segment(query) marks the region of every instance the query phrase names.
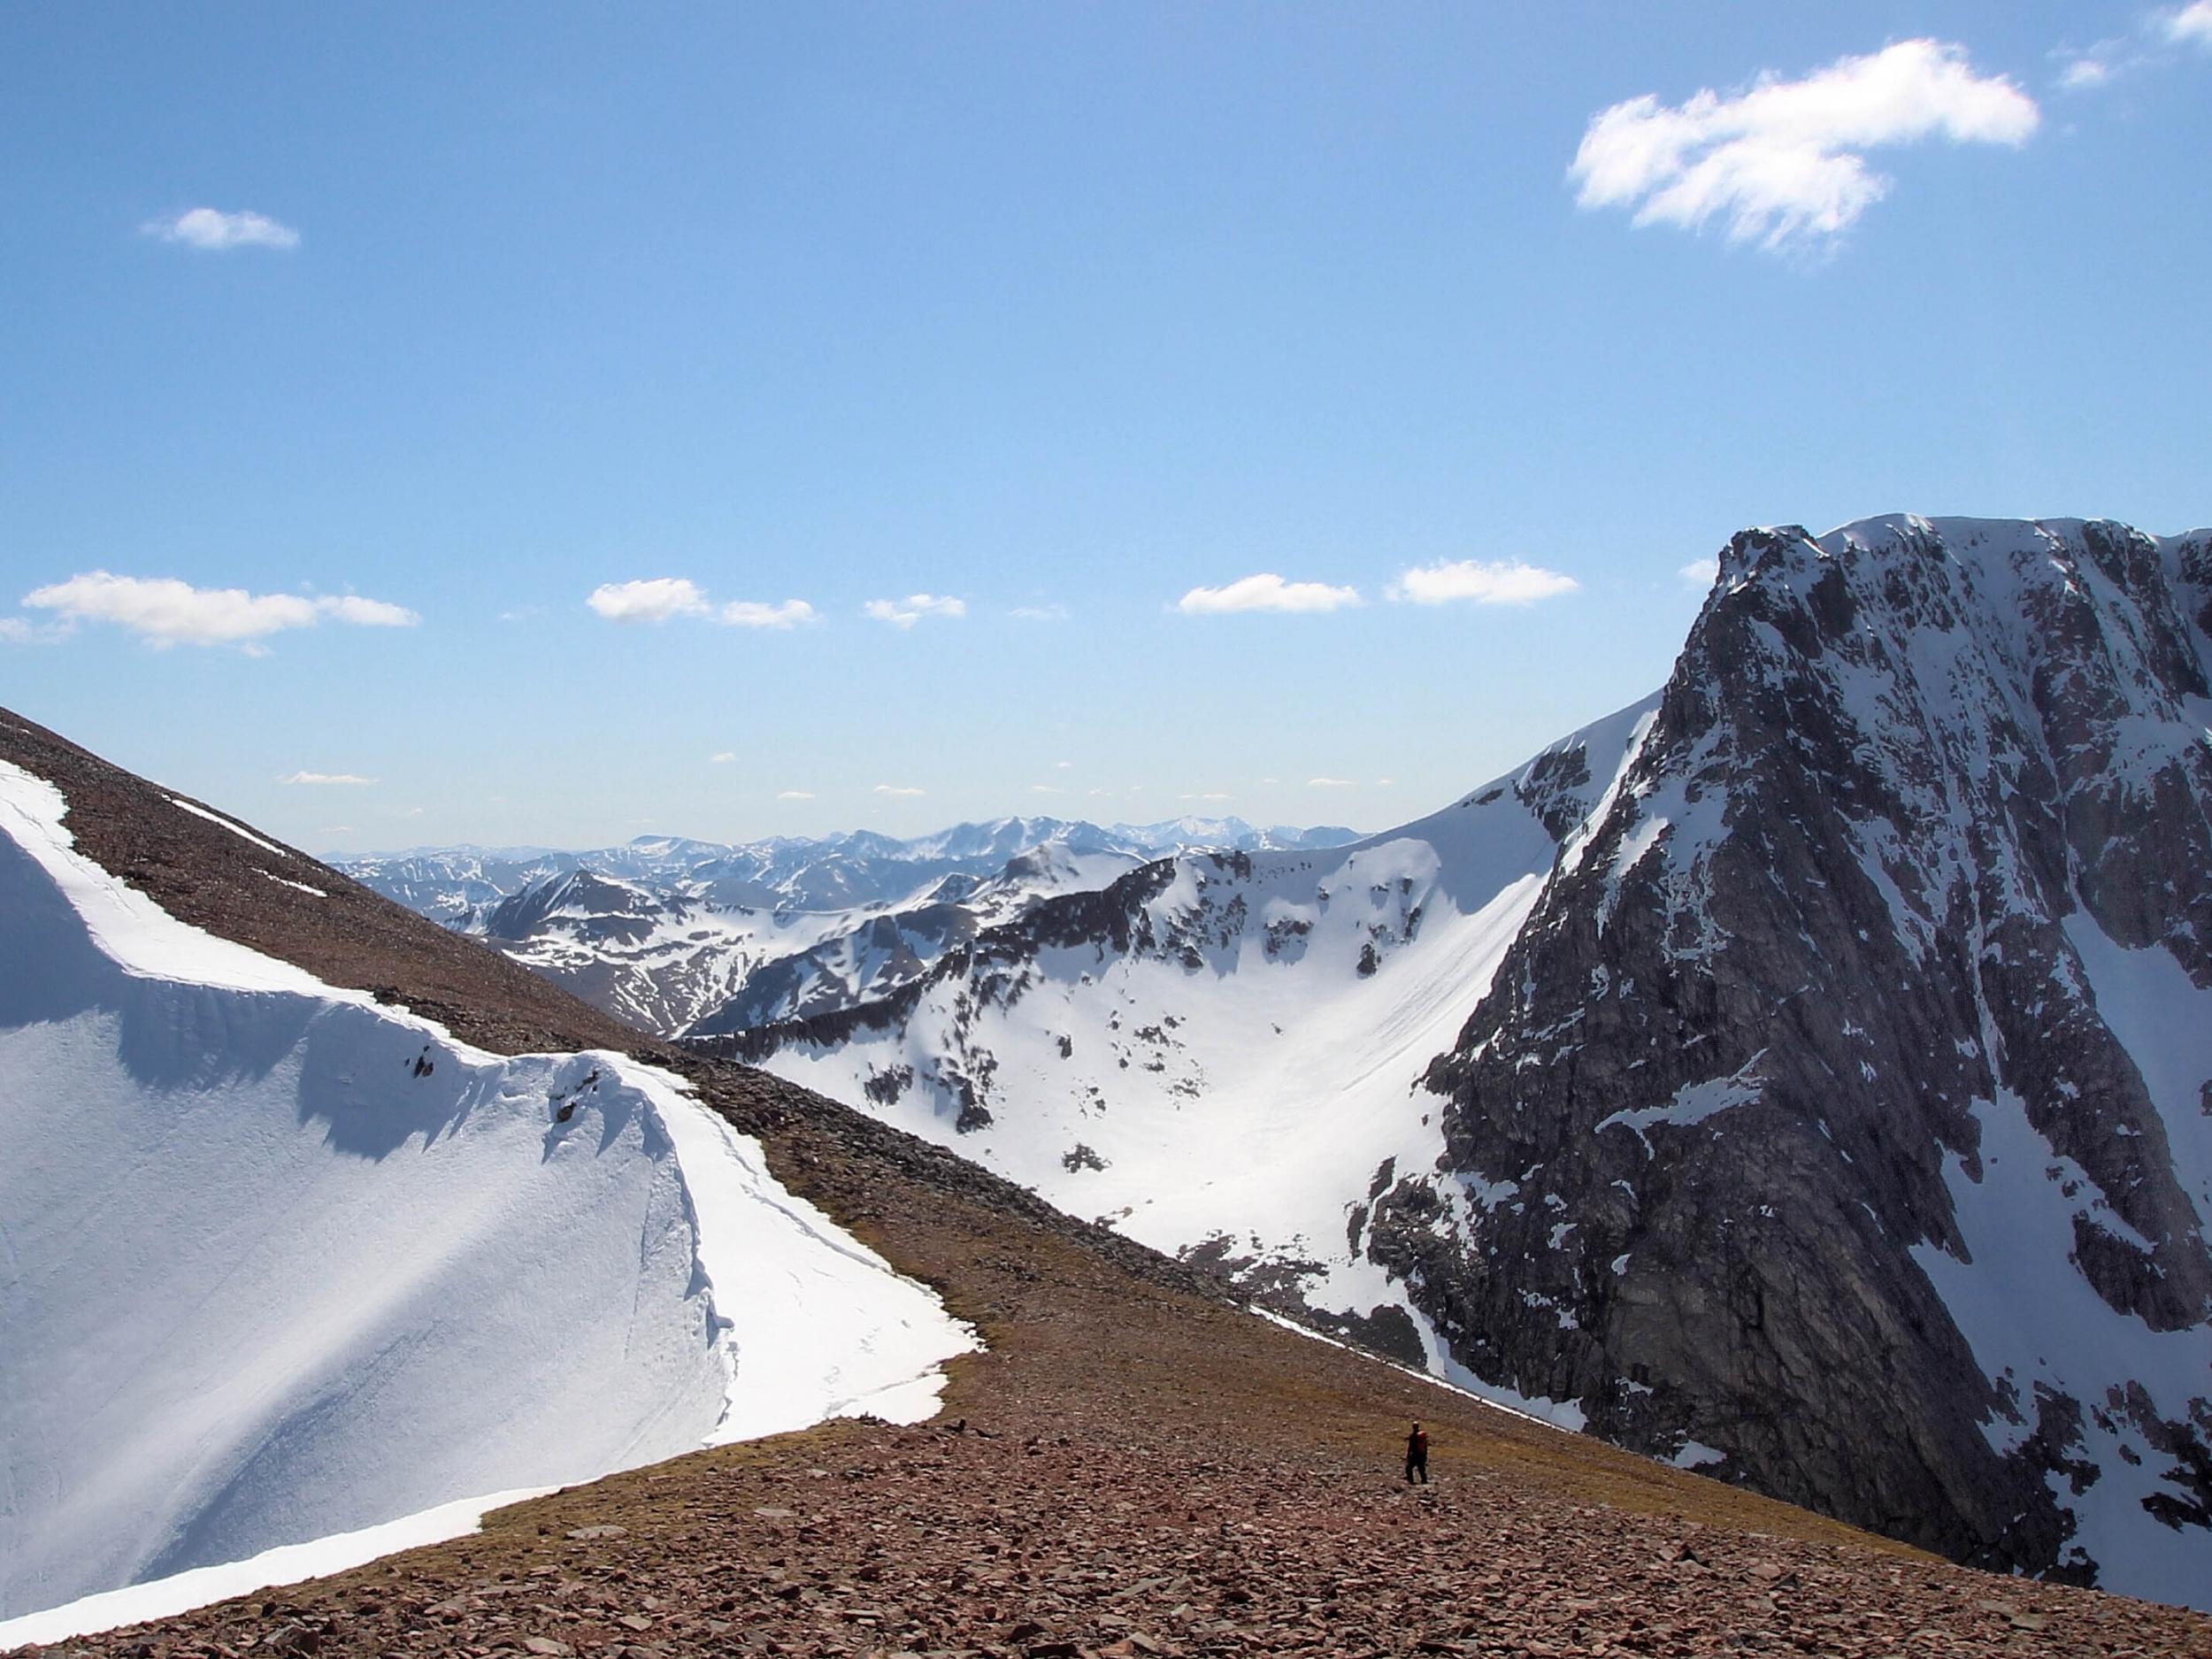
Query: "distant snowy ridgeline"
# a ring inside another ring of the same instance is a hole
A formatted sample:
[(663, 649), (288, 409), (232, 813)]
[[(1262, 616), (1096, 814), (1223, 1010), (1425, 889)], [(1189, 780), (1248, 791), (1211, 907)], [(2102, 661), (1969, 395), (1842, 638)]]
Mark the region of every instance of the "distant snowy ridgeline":
[(455, 1043), (439, 1029), (180, 924), (73, 851), (57, 789), (0, 762), (0, 1620), (124, 1586), (384, 1523), (471, 1496), (574, 1482), (725, 1440), (780, 1431), (861, 1409), (911, 1422), (934, 1410), (941, 1360), (972, 1345), (937, 1302), (773, 1182), (757, 1148), (687, 1097), (677, 1079), (605, 1053), (501, 1059)]

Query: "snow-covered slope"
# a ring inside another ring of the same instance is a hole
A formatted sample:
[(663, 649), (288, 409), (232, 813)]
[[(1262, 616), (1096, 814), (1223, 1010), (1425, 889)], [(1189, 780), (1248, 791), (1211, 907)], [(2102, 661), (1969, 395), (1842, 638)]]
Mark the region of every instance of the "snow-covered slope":
[(949, 1143), (1077, 1214), (1105, 1219), (1157, 1248), (1198, 1252), (1240, 1266), (1256, 1289), (1295, 1290), (1335, 1323), (1416, 1362), (1447, 1362), (1407, 1310), (1405, 1291), (1366, 1257), (1347, 1219), (1393, 1167), (1432, 1166), (1444, 1148), (1434, 1101), (1417, 1087), (1432, 1058), (1448, 1047), (1552, 868), (1559, 838), (1602, 794), (1651, 715), (1648, 704), (1629, 709), (1555, 745), (1517, 774), (1404, 828), (1344, 848), (1306, 852), (1194, 853), (1145, 866), (1106, 889), (1041, 902), (953, 952), (904, 995), (852, 1011), (781, 1023), (749, 1034), (741, 1051), (780, 1075), (872, 1110), (909, 1131)]
[(75, 851), (53, 786), (0, 763), (0, 1617), (4, 1619), (134, 1582), (390, 1521), (472, 1496), (572, 1482), (722, 1440), (783, 1430), (859, 1409), (911, 1421), (933, 1410), (940, 1361), (970, 1344), (939, 1304), (772, 1179), (756, 1147), (690, 1099), (676, 1078), (607, 1053), (500, 1058), (452, 1041), (439, 1027), (180, 924)]

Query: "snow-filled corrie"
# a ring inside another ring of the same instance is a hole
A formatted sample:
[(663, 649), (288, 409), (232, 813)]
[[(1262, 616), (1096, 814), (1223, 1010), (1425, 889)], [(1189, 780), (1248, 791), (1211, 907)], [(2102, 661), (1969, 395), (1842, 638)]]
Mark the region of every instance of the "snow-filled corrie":
[(441, 1028), (182, 924), (75, 851), (53, 786), (0, 763), (0, 1617), (401, 1520), (472, 1496), (573, 1483), (711, 1443), (864, 1410), (909, 1422), (933, 1412), (942, 1360), (973, 1345), (937, 1302), (773, 1181), (757, 1146), (687, 1096), (679, 1078), (607, 1053), (498, 1057), (455, 1041)]
[(1071, 941), (1045, 911), (981, 937), (964, 972), (933, 976), (908, 1010), (855, 1023), (824, 1041), (795, 1033), (761, 1062), (765, 1068), (956, 1149), (1074, 1213), (1094, 1217), (1155, 1248), (1218, 1260), (1256, 1288), (1290, 1283), (1314, 1309), (1386, 1320), (1398, 1352), (1479, 1394), (1578, 1427), (1579, 1409), (1491, 1387), (1453, 1362), (1390, 1271), (1367, 1254), (1362, 1231), (1380, 1174), (1432, 1171), (1444, 1148), (1435, 1095), (1420, 1087), (1426, 1068), (1454, 1040), (1538, 898), (1561, 850), (1544, 813), (1578, 821), (1615, 790), (1653, 716), (1647, 701), (1573, 733), (1528, 766), (1402, 828), (1336, 849), (1183, 855), (1153, 891), (1132, 893), (1115, 939), (1104, 894)]

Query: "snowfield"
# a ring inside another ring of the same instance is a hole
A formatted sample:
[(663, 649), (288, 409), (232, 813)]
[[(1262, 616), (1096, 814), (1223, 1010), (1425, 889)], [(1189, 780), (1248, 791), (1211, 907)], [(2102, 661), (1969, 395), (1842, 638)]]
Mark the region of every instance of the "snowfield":
[[(757, 1146), (688, 1096), (678, 1078), (606, 1053), (502, 1058), (456, 1042), (441, 1028), (180, 923), (73, 850), (58, 789), (0, 764), (0, 1647), (149, 1616), (144, 1601), (23, 1618), (91, 1595), (439, 1512), (443, 1533), (469, 1529), (482, 1505), (736, 1439), (862, 1411), (912, 1422), (934, 1412), (943, 1360), (974, 1345), (938, 1302), (774, 1181)], [(333, 1567), (344, 1548), (288, 1557), (283, 1578)], [(201, 1573), (212, 1588), (165, 1611), (250, 1586)]]
[[(1033, 1187), (1051, 1202), (1171, 1253), (1200, 1249), (1288, 1277), (1316, 1308), (1397, 1320), (1407, 1358), (1484, 1399), (1578, 1429), (1583, 1415), (1573, 1403), (1532, 1397), (1481, 1379), (1452, 1359), (1398, 1281), (1364, 1253), (1357, 1228), (1386, 1165), (1403, 1173), (1433, 1167), (1445, 1147), (1436, 1097), (1420, 1086), (1433, 1057), (1448, 1051), (1551, 872), (1559, 848), (1531, 807), (1533, 764), (1426, 818), (1340, 849), (1183, 855), (1136, 917), (1140, 944), (1117, 954), (1094, 942), (984, 954), (964, 974), (937, 977), (906, 1014), (822, 1043), (796, 1033), (762, 1062), (763, 1068), (879, 1116)], [(1563, 739), (1547, 756), (1578, 757), (1590, 799), (1608, 799), (1653, 716), (1645, 702)]]

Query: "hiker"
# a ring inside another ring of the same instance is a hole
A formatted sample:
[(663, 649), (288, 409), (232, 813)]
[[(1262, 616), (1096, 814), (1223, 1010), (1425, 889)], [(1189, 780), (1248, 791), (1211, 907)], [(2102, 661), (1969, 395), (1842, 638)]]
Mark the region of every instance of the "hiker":
[(1428, 1484), (1427, 1462), (1428, 1437), (1418, 1422), (1414, 1422), (1406, 1441), (1405, 1469), (1407, 1484), (1413, 1484), (1417, 1473), (1421, 1484)]

